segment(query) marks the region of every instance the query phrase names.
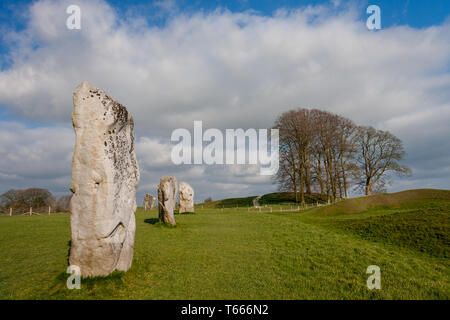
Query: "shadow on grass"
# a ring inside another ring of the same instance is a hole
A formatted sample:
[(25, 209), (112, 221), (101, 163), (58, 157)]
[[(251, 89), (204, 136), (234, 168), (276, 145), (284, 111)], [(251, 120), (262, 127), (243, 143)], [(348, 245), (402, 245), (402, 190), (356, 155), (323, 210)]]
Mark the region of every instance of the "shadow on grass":
[(159, 221), (159, 219), (157, 218), (147, 218), (149, 219), (145, 219), (144, 222), (150, 224), (152, 224), (153, 225), (158, 223)]
[(67, 260), (67, 264), (70, 265), (69, 259), (70, 257), (71, 244), (71, 240), (69, 240), (68, 243), (68, 247)]
[[(117, 281), (122, 282), (122, 278), (125, 274), (125, 272), (116, 270), (110, 274), (106, 276), (85, 277), (81, 277), (81, 281), (87, 284), (92, 283), (106, 281)], [(71, 274), (64, 272), (59, 273), (56, 278), (59, 281), (64, 281), (64, 284), (67, 280), (67, 279), (70, 275)]]
[(164, 223), (158, 220), (160, 219), (157, 218), (149, 218), (144, 220), (145, 223), (151, 224), (157, 227), (166, 228), (174, 228), (178, 227), (175, 225), (174, 227), (173, 225)]
[[(122, 279), (126, 272), (116, 270), (108, 276), (99, 276), (93, 277), (81, 278), (81, 289), (86, 289), (91, 291), (95, 291), (100, 290), (104, 287), (112, 288), (116, 287), (120, 287), (124, 285), (124, 280)], [(77, 296), (82, 292), (79, 290), (72, 290), (68, 289), (67, 285), (67, 281), (70, 276), (71, 275), (65, 272), (62, 272), (56, 276), (54, 285), (50, 288), (49, 293), (52, 296), (56, 298), (59, 296), (64, 297), (68, 294)]]

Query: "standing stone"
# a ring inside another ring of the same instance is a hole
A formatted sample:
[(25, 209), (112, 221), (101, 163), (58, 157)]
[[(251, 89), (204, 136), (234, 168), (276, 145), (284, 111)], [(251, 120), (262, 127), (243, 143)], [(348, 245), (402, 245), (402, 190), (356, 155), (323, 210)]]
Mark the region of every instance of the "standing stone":
[(188, 183), (184, 182), (180, 182), (180, 204), (179, 213), (190, 212), (194, 212), (194, 191), (193, 189)]
[(159, 216), (159, 220), (165, 223), (176, 225), (174, 216), (174, 212), (178, 190), (178, 184), (176, 178), (172, 176), (168, 176), (161, 178), (158, 187), (158, 194)]
[(127, 271), (132, 265), (135, 230), (136, 191), (140, 177), (134, 149), (133, 119), (125, 107), (114, 100), (104, 92), (85, 81), (76, 88), (73, 95), (74, 110), (72, 114), (72, 120), (75, 132), (76, 140), (72, 164), (72, 180), (70, 189), (73, 193), (70, 203), (71, 221), (71, 243), (69, 263), (80, 267), (82, 277), (105, 276), (116, 270)]
[(252, 201), (253, 203), (253, 205), (255, 208), (259, 208), (260, 206), (259, 201), (262, 197), (263, 196), (259, 196), (255, 197)]
[(144, 198), (143, 204), (144, 210), (151, 210), (154, 206), (156, 202), (156, 197), (150, 194), (146, 194)]

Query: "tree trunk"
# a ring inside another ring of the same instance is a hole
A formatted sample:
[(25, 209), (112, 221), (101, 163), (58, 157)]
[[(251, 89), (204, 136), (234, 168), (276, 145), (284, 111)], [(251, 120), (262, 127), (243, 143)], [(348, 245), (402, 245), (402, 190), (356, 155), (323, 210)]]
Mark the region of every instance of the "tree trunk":
[(327, 201), (328, 205), (331, 201), (330, 196), (330, 185), (329, 176), (327, 170), (326, 171), (326, 185)]
[(317, 161), (317, 167), (316, 171), (318, 182), (320, 187), (320, 191), (322, 196), (325, 194), (323, 178), (322, 177), (321, 161), (320, 156), (319, 154), (319, 157)]
[(306, 152), (305, 153), (304, 158), (305, 168), (304, 166), (305, 176), (305, 180), (306, 192), (307, 194), (311, 194), (311, 189), (310, 172), (310, 167), (308, 159)]
[(300, 187), (301, 201), (302, 206), (305, 202), (304, 193), (304, 176), (303, 172), (304, 172), (302, 167), (300, 167), (299, 172), (299, 183)]
[(370, 178), (369, 177), (366, 181), (366, 185), (365, 192), (366, 195), (370, 195), (372, 194), (372, 190), (373, 186), (372, 182)]
[(295, 198), (295, 202), (297, 203), (299, 202), (297, 188), (297, 183), (296, 178), (295, 167), (294, 169), (293, 182), (294, 190)]
[(343, 186), (345, 193), (345, 198), (348, 199), (349, 197), (347, 182), (346, 175), (345, 166), (341, 158), (341, 168), (342, 172)]

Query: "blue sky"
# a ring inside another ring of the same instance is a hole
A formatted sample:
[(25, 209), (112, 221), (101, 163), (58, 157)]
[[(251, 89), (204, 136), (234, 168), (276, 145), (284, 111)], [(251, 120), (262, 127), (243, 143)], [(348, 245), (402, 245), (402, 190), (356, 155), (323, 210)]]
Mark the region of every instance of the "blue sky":
[[(123, 1), (119, 0), (109, 0), (108, 3), (120, 14), (124, 15), (131, 12), (138, 12), (142, 16), (146, 18), (149, 25), (163, 26), (174, 14), (180, 13), (191, 14), (201, 11), (210, 12), (220, 8), (236, 12), (255, 11), (256, 14), (265, 15), (272, 15), (281, 8), (293, 9), (319, 5), (328, 5), (335, 1), (311, 0), (233, 0), (228, 1), (208, 0), (204, 1), (172, 0), (167, 1), (157, 0), (148, 1), (134, 0)], [(376, 4), (382, 9), (382, 27), (387, 28), (392, 26), (405, 25), (415, 28), (422, 28), (440, 24), (450, 16), (450, 1), (444, 0), (434, 0), (430, 1), (422, 0), (360, 0), (356, 1), (335, 0), (342, 5), (336, 7), (336, 12), (352, 4), (359, 8), (361, 21), (365, 21), (367, 17), (365, 9), (369, 5)], [(0, 5), (0, 30), (12, 30), (19, 31), (25, 29), (27, 22), (27, 8), (36, 1), (24, 0), (1, 0)], [(2, 41), (0, 45), (0, 54), (2, 58), (0, 69), (8, 68), (10, 61), (6, 58), (10, 48)], [(1, 115), (5, 116), (4, 110)]]
[[(360, 124), (390, 131), (403, 140), (408, 155), (404, 162), (413, 169), (413, 177), (395, 180), (389, 191), (426, 187), (450, 189), (450, 38), (450, 1), (251, 1), (139, 1), (69, 0), (3, 1), (0, 6), (0, 194), (10, 188), (44, 187), (59, 195), (68, 193), (74, 137), (70, 119), (72, 90), (83, 80), (88, 80), (126, 105), (135, 118), (137, 155), (141, 169), (141, 181), (138, 194), (153, 193), (160, 176), (171, 174), (190, 182), (198, 192), (196, 202), (210, 196), (217, 198), (253, 195), (274, 191), (276, 187), (267, 178), (255, 175), (255, 168), (202, 166), (176, 167), (170, 161), (170, 134), (176, 127), (192, 130), (193, 120), (204, 120), (204, 128), (269, 128), (280, 112), (299, 107), (319, 108), (343, 115)], [(77, 31), (65, 29), (67, 4), (79, 4), (82, 10), (82, 29)], [(366, 8), (370, 3), (381, 7), (382, 31), (372, 32), (365, 27)]]
[[(421, 28), (433, 25), (439, 25), (450, 15), (450, 1), (444, 0), (434, 0), (430, 1), (422, 0), (361, 0), (359, 1), (339, 1), (346, 5), (352, 4), (361, 8), (361, 20), (365, 20), (367, 16), (364, 10), (368, 5), (374, 4), (380, 6), (382, 13), (382, 21), (383, 27), (389, 27), (393, 25), (408, 25), (415, 28)], [(200, 1), (174, 0), (178, 11), (186, 13), (192, 13), (200, 11), (213, 11), (219, 8), (225, 8), (233, 12), (241, 12), (249, 10), (253, 10), (262, 15), (271, 15), (280, 8), (292, 9), (323, 4), (328, 4), (334, 1), (308, 0), (233, 0), (229, 1), (207, 0)], [(137, 10), (148, 19), (148, 24), (163, 24), (170, 15), (168, 12), (156, 14), (163, 7), (157, 4), (165, 2), (158, 0), (149, 1), (131, 0), (124, 1), (117, 0), (108, 1), (118, 12), (124, 13), (130, 10)], [(24, 13), (29, 5), (37, 1), (16, 0), (12, 1), (2, 0), (0, 4), (0, 26), (19, 30), (24, 28), (26, 21)], [(9, 50), (1, 45), (2, 52)], [(72, 1), (75, 5), (77, 1)]]
[[(122, 1), (118, 0), (108, 0), (107, 2), (121, 15), (138, 12), (142, 16), (146, 18), (148, 25), (162, 26), (175, 14), (179, 13), (190, 14), (198, 12), (210, 12), (220, 8), (236, 12), (252, 11), (260, 15), (272, 15), (281, 8), (292, 9), (318, 5), (328, 5), (335, 2), (331, 0), (234, 0), (227, 1), (209, 0), (198, 0), (194, 1), (184, 0), (153, 0), (149, 1), (133, 0)], [(356, 1), (335, 0), (342, 5), (336, 7), (336, 11), (342, 10), (347, 6), (352, 5), (359, 8), (361, 21), (365, 21), (368, 15), (364, 12), (368, 5), (378, 5), (382, 12), (382, 28), (388, 28), (392, 26), (405, 25), (415, 28), (422, 28), (441, 24), (450, 16), (450, 1), (444, 0), (434, 0), (430, 1), (422, 0), (360, 0)], [(24, 0), (1, 0), (0, 5), (0, 30), (12, 30), (19, 31), (25, 29), (27, 22), (27, 8), (36, 1)], [(6, 58), (10, 48), (2, 41), (0, 45), (0, 54), (2, 58), (0, 69), (6, 69), (10, 64), (10, 60)], [(4, 110), (0, 115), (5, 116)]]

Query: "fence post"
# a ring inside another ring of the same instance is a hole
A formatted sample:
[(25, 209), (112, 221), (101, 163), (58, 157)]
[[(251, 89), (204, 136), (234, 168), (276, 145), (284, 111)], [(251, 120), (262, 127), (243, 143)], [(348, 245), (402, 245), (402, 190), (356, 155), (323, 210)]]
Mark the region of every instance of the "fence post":
[(50, 216), (51, 212), (51, 206), (49, 206), (48, 213)]
[(31, 216), (32, 214), (32, 207), (30, 207), (29, 215)]
[(272, 207), (270, 207), (270, 211), (272, 214)]
[(10, 206), (10, 210), (9, 215), (12, 216), (12, 208)]
[(261, 207), (259, 207), (259, 212), (261, 212)]

